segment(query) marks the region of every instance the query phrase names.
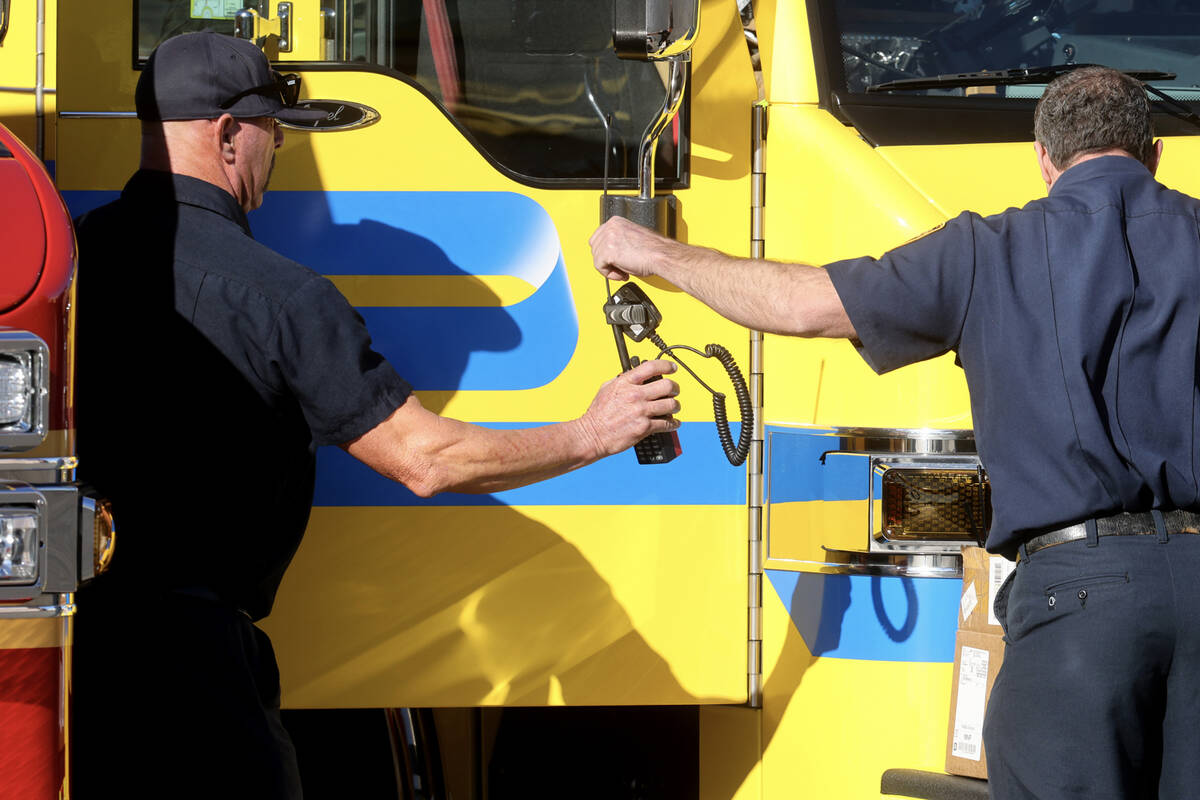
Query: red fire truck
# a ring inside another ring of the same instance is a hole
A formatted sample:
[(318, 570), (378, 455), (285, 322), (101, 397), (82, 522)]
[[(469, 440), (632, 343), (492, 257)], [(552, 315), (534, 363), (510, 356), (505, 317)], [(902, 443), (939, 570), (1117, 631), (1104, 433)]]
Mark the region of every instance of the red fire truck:
[(75, 465), (72, 415), (73, 305), (72, 283), (76, 258), (71, 222), (61, 198), (41, 161), (8, 129), (0, 125), (0, 242), (4, 243), (3, 266), (0, 270), (0, 776), (0, 796), (33, 800), (67, 796), (67, 729), (69, 717), (69, 659), (74, 590), (107, 563), (113, 541), (111, 516), (103, 502), (90, 497), (74, 481)]

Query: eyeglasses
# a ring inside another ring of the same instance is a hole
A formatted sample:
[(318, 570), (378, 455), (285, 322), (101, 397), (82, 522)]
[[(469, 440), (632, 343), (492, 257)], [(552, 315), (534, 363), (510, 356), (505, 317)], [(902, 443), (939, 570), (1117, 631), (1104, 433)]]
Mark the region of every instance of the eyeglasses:
[(301, 82), (300, 76), (294, 73), (282, 74), (272, 70), (272, 82), (244, 90), (219, 104), (219, 108), (228, 109), (241, 99), (252, 94), (260, 95), (272, 99), (278, 99), (285, 108), (294, 107), (299, 98)]

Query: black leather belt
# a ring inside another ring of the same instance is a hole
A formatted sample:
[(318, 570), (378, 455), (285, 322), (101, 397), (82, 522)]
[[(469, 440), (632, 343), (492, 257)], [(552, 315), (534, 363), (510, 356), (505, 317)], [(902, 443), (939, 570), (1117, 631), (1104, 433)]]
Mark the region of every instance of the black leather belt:
[[(1152, 514), (1148, 512), (1134, 513), (1126, 512), (1095, 520), (1098, 536), (1157, 535), (1158, 531)], [(1057, 545), (1087, 538), (1087, 523), (1078, 523), (1074, 525), (1040, 534), (1027, 541), (1024, 546), (1026, 554)], [(1161, 512), (1166, 534), (1200, 534), (1200, 514), (1188, 511), (1173, 510)]]

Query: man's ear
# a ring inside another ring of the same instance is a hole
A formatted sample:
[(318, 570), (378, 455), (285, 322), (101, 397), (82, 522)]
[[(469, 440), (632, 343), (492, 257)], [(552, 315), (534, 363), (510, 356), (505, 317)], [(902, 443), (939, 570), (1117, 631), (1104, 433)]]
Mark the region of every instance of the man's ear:
[(1034, 148), (1037, 159), (1042, 177), (1048, 192), (1058, 176), (1059, 172), (1052, 162), (1046, 149), (1040, 142), (1034, 141)]
[(213, 121), (214, 132), (218, 140), (218, 146), (222, 161), (231, 165), (236, 160), (237, 148), (236, 136), (240, 129), (239, 122), (229, 114), (225, 114)]
[(1160, 162), (1164, 146), (1164, 141), (1158, 138), (1154, 143), (1150, 157), (1150, 163), (1147, 165), (1152, 175), (1155, 175)]
[(1047, 154), (1043, 145), (1039, 142), (1035, 141), (1033, 147), (1040, 171), (1041, 176), (1048, 189), (1051, 181), (1048, 173), (1046, 164), (1047, 158)]

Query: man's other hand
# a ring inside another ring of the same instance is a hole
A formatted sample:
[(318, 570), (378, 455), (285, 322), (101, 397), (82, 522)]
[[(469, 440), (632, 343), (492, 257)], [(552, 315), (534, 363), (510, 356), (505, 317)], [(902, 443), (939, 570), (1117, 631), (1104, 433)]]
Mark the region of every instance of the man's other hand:
[(581, 429), (591, 442), (597, 458), (622, 452), (650, 434), (675, 430), (681, 424), (672, 416), (681, 409), (676, 398), (679, 386), (671, 379), (650, 380), (655, 377), (674, 372), (677, 366), (668, 360), (650, 360), (604, 383), (587, 411), (579, 420)]
[(595, 267), (604, 277), (623, 281), (632, 276), (645, 277), (656, 273), (655, 264), (657, 259), (665, 255), (674, 241), (644, 227), (621, 217), (613, 217), (601, 225), (589, 239)]

